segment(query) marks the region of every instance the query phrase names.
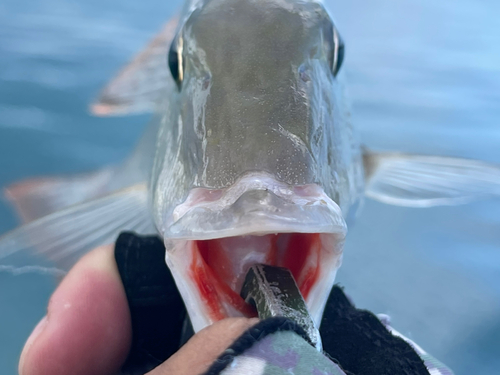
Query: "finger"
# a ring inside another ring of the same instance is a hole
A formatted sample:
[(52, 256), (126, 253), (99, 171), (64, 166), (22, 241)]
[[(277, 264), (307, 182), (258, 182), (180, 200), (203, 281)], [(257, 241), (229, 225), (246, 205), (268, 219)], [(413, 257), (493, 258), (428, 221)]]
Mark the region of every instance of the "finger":
[(41, 321), (28, 340), (21, 356), (19, 371), (21, 375), (77, 375), (81, 374), (106, 375), (115, 374), (126, 358), (131, 342), (131, 321), (126, 297), (114, 259), (114, 247), (110, 245), (96, 249), (81, 259), (68, 274), (54, 293), (49, 303), (47, 316)]
[(204, 373), (215, 360), (239, 337), (248, 329), (258, 322), (257, 318), (248, 319), (246, 318), (230, 318), (218, 322), (202, 330), (193, 337), (175, 354), (164, 363), (149, 373), (147, 375), (188, 375)]

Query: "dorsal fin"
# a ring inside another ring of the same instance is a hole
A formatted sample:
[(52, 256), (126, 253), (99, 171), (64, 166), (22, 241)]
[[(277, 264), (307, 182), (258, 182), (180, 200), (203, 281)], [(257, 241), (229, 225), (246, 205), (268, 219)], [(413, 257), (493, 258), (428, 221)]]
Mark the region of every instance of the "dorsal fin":
[(125, 115), (137, 113), (153, 112), (163, 96), (174, 83), (167, 66), (167, 53), (171, 42), (175, 35), (179, 19), (175, 17), (169, 21), (144, 49), (135, 56), (132, 61), (121, 70), (104, 88), (95, 102), (91, 105), (90, 109), (93, 114), (98, 116)]

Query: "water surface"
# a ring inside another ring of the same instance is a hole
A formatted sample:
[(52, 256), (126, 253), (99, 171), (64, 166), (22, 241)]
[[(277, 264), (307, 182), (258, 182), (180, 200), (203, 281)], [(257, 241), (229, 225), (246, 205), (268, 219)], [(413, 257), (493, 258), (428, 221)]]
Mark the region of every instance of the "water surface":
[[(346, 42), (346, 66), (355, 122), (366, 145), (377, 150), (394, 150), (475, 158), (500, 163), (500, 29), (498, 22), (500, 3), (495, 0), (327, 0)], [(0, 7), (0, 187), (33, 176), (66, 174), (93, 170), (106, 164), (118, 162), (128, 154), (148, 120), (148, 116), (102, 119), (90, 117), (86, 106), (107, 79), (144, 44), (179, 7), (179, 1), (149, 0), (145, 2), (111, 0), (104, 3), (96, 0), (3, 0)], [(367, 201), (355, 226), (350, 229), (343, 265), (338, 279), (360, 307), (391, 315), (395, 328), (410, 337), (453, 369), (457, 375), (492, 375), (500, 369), (500, 199), (463, 206), (427, 209), (406, 209)], [(28, 334), (43, 315), (55, 281), (45, 277), (30, 275), (14, 277), (0, 273), (0, 373), (8, 375), (15, 374), (19, 353)], [(0, 202), (0, 233), (16, 227), (16, 217), (6, 202)]]

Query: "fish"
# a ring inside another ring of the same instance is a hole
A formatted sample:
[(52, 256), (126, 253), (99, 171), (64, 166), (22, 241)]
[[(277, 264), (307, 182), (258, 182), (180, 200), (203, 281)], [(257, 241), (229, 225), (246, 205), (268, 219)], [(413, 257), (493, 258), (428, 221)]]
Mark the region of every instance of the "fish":
[(184, 301), (195, 332), (226, 317), (255, 316), (253, 309), (239, 295), (247, 271), (256, 264), (286, 267), (292, 272), (317, 327), (341, 262), (347, 234), (366, 198), (394, 205), (419, 208), (466, 203), (500, 196), (500, 167), (480, 161), (449, 157), (373, 151), (361, 144), (352, 122), (344, 73), (345, 44), (331, 14), (322, 2), (314, 0), (187, 0), (180, 14), (169, 21), (157, 36), (105, 87), (91, 109), (95, 115), (106, 116), (156, 112), (132, 155), (121, 164), (84, 175), (30, 179), (7, 187), (6, 196), (18, 210), (25, 224), (0, 237), (0, 270), (18, 273), (35, 271), (63, 275), (87, 252), (100, 245), (113, 243), (122, 230), (162, 237), (166, 250), (165, 259)]

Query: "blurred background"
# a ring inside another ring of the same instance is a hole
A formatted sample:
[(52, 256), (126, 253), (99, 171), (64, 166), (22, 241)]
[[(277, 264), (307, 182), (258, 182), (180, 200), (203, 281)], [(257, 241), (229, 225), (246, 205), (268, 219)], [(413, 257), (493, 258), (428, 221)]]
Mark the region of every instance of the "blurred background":
[[(326, 0), (346, 43), (346, 69), (355, 122), (366, 145), (376, 150), (394, 150), (475, 158), (500, 163), (500, 29), (498, 22), (500, 3), (496, 0)], [(180, 7), (180, 1), (78, 0), (1, 0), (0, 8), (0, 188), (27, 177), (84, 172), (122, 160), (130, 151), (150, 117), (96, 118), (88, 114), (87, 107), (100, 88)], [(456, 375), (496, 375), (500, 366), (500, 199), (460, 206), (426, 209), (397, 208), (367, 200), (356, 225), (351, 227), (338, 280), (360, 307), (391, 315), (393, 326), (453, 369)], [(38, 275), (13, 276), (0, 272), (0, 374), (17, 374), (17, 362), (24, 342), (44, 312), (56, 280)], [(16, 215), (5, 201), (0, 201), (0, 234), (17, 226)]]

